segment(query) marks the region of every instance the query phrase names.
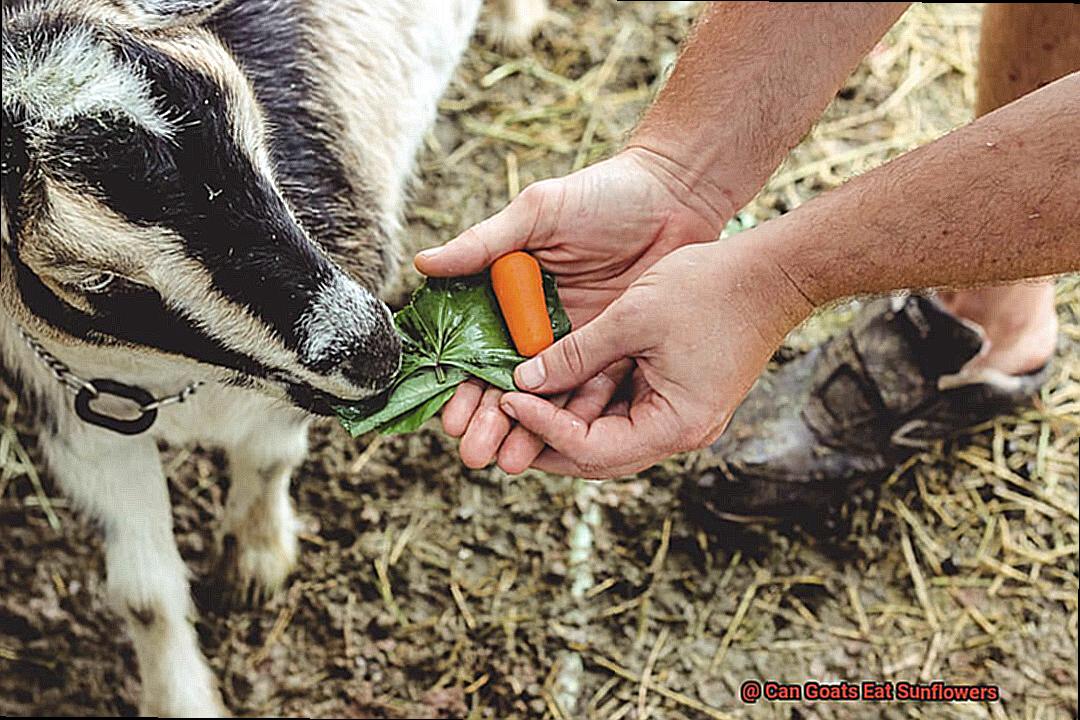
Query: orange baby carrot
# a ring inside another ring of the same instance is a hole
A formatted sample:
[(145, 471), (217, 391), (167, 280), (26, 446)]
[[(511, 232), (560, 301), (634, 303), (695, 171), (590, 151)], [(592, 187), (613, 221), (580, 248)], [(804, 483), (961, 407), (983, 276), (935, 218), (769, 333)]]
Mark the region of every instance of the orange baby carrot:
[(528, 357), (534, 356), (554, 342), (553, 332), (547, 311), (540, 266), (532, 256), (524, 252), (516, 251), (500, 257), (491, 266), (492, 285), (515, 347), (521, 355)]

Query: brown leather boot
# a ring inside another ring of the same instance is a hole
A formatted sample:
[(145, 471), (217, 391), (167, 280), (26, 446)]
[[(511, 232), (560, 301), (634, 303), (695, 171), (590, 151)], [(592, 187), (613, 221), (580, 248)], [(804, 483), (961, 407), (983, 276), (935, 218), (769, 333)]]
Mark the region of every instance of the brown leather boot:
[(736, 413), (724, 435), (703, 454), (694, 474), (682, 487), (686, 499), (719, 516), (781, 516), (797, 518), (833, 507), (859, 485), (883, 481), (894, 467), (933, 440), (949, 438), (970, 427), (1023, 404), (1028, 404), (1049, 375), (1048, 367), (1024, 376), (984, 373), (976, 377), (962, 372), (964, 365), (981, 351), (984, 341), (979, 328), (946, 312), (934, 299), (918, 296), (881, 299), (870, 304), (849, 330), (759, 379)]

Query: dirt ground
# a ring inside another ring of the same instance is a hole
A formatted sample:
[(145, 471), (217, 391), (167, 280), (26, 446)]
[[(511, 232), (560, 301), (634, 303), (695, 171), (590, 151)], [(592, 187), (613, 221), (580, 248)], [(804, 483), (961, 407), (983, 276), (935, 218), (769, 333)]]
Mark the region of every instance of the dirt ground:
[[(169, 449), (165, 455), (180, 549), (194, 573), (200, 638), (229, 706), (236, 714), (329, 717), (618, 718), (1064, 718), (1077, 716), (1078, 458), (1080, 451), (1080, 280), (1059, 281), (1061, 340), (1051, 379), (1035, 408), (972, 430), (959, 441), (930, 447), (896, 472), (879, 492), (864, 492), (836, 513), (833, 533), (823, 540), (794, 527), (699, 524), (692, 498), (679, 500), (694, 457), (679, 457), (623, 482), (592, 484), (536, 473), (510, 478), (497, 470), (467, 471), (435, 422), (412, 436), (355, 440), (329, 424), (314, 430), (311, 453), (292, 489), (304, 523), (301, 563), (284, 593), (256, 607), (223, 612), (208, 599), (222, 590), (207, 582), (214, 526), (227, 486), (220, 455), (209, 449)], [(687, 3), (554, 3), (558, 14), (525, 57), (503, 56), (474, 44), (442, 104), (441, 119), (425, 150), (407, 232), (410, 248), (435, 244), (499, 208), (522, 186), (600, 158), (616, 147), (660, 81), (693, 14)], [(0, 437), (0, 715), (129, 715), (136, 712), (138, 684), (134, 654), (117, 618), (104, 605), (104, 568), (100, 532), (71, 511), (46, 474), (35, 490), (33, 434), (7, 394)], [(971, 116), (979, 8), (966, 6), (915, 6), (858, 70), (820, 124), (742, 217), (745, 224), (783, 212), (842, 179), (942, 133)], [(750, 678), (793, 682), (873, 679), (997, 684), (1004, 697), (999, 704), (965, 704), (740, 703), (739, 683)], [(788, 341), (796, 350), (817, 341), (852, 315), (855, 302), (814, 319)]]

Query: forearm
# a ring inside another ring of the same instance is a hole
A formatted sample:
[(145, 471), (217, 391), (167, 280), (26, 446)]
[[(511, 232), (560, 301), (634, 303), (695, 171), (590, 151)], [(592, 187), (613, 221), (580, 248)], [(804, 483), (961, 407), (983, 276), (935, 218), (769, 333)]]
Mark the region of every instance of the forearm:
[(641, 147), (663, 158), (673, 174), (698, 198), (711, 205), (736, 210), (750, 200), (781, 161), (810, 128), (861, 59), (907, 7), (907, 3), (765, 3), (718, 2), (706, 4), (680, 56), (672, 76), (631, 137), (627, 147)]
[(1075, 73), (819, 197), (775, 221), (774, 232), (764, 238), (766, 253), (814, 306), (852, 295), (921, 287), (961, 287), (1004, 282), (1080, 270), (1080, 73)]

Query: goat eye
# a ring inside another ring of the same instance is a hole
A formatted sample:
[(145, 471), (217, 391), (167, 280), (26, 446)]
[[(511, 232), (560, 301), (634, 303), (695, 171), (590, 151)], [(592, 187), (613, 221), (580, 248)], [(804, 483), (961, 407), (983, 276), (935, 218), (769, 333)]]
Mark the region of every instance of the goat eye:
[(79, 280), (77, 285), (80, 290), (90, 293), (100, 293), (107, 289), (113, 282), (116, 276), (111, 272), (106, 271), (88, 275)]

